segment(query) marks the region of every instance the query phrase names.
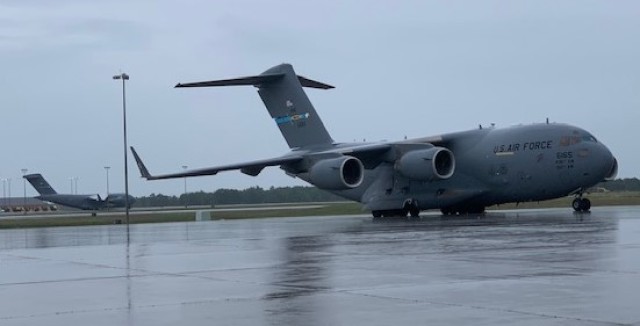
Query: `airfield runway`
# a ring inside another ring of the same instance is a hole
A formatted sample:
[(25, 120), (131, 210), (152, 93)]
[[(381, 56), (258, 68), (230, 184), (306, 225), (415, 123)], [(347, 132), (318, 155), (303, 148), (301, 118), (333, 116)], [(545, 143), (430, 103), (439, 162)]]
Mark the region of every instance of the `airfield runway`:
[(569, 208), (559, 209), (491, 212), (481, 217), (447, 218), (427, 214), (421, 220), (375, 222), (364, 216), (284, 218), (136, 225), (131, 226), (131, 244), (126, 244), (125, 226), (120, 225), (9, 230), (0, 231), (0, 325), (438, 325), (465, 324), (484, 325), (640, 325), (640, 207), (596, 207), (591, 214), (573, 214)]

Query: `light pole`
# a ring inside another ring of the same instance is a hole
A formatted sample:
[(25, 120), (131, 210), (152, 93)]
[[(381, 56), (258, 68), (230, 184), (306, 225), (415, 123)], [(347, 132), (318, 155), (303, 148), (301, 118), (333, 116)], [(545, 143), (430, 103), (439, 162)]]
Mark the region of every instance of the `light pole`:
[(70, 194), (74, 194), (73, 179), (75, 178), (71, 177), (69, 178), (70, 184)]
[(110, 166), (105, 166), (104, 168), (106, 172), (106, 192), (107, 198), (109, 195), (109, 172)]
[(74, 180), (75, 192), (73, 193), (78, 194), (78, 181), (79, 177), (74, 177), (73, 180)]
[(2, 180), (3, 192), (3, 199), (2, 204), (6, 206), (7, 206), (6, 199), (6, 181), (7, 183), (6, 179), (3, 178)]
[[(185, 208), (189, 207), (188, 206), (187, 195), (187, 179), (188, 178), (184, 177), (184, 192), (185, 204)], [(182, 167), (185, 171), (188, 167), (187, 165), (183, 165)]]
[(27, 207), (26, 202), (26, 180), (24, 177), (28, 171), (28, 169), (26, 168), (22, 168), (21, 170), (23, 177), (23, 213), (26, 214)]
[(127, 139), (126, 109), (126, 80), (129, 80), (129, 75), (122, 73), (111, 77), (115, 80), (122, 80), (122, 96), (123, 118), (123, 127), (124, 149), (124, 171), (125, 193), (125, 212), (127, 228), (127, 245), (130, 239), (129, 230), (129, 201), (128, 178)]
[(9, 199), (8, 200), (8, 205), (10, 206), (12, 201), (11, 194), (11, 181), (12, 179), (10, 178), (5, 179), (7, 180), (8, 186), (8, 192), (7, 194)]

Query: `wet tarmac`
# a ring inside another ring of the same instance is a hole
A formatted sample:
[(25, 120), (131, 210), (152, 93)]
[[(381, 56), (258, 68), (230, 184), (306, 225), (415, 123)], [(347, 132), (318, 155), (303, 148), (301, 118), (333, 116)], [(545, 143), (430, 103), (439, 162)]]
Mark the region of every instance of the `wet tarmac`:
[[(207, 211), (213, 213), (220, 212), (243, 211), (260, 211), (283, 210), (300, 210), (321, 208), (327, 206), (323, 203), (321, 204), (294, 205), (271, 205), (267, 204), (263, 205), (221, 205), (216, 208), (211, 208), (211, 206), (192, 206), (187, 208), (181, 207), (170, 207), (147, 209), (149, 208), (138, 208), (130, 210), (130, 215), (146, 215), (176, 213), (195, 213), (198, 211)], [(0, 212), (0, 219), (40, 219), (60, 217), (77, 217), (79, 218), (97, 215), (102, 216), (122, 216), (124, 213), (124, 209), (117, 208), (112, 210), (102, 210), (97, 212), (72, 209), (68, 210), (37, 212), (29, 212), (26, 214), (19, 212)]]
[(443, 218), (437, 215), (426, 215), (420, 220), (374, 222), (367, 216), (284, 218), (136, 225), (131, 226), (131, 244), (126, 244), (126, 227), (121, 225), (13, 230), (0, 230), (0, 325), (415, 325), (462, 324), (487, 325), (640, 325), (640, 207), (597, 207), (589, 214), (574, 214), (568, 209), (492, 212), (483, 217)]

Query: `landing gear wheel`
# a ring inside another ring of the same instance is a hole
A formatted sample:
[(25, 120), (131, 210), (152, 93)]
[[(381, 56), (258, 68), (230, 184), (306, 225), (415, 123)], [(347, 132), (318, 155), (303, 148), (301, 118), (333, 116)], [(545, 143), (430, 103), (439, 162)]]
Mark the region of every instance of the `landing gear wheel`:
[(581, 210), (581, 198), (575, 198), (572, 202), (572, 207), (576, 212), (580, 212)]
[(472, 206), (467, 209), (467, 213), (470, 214), (478, 215), (480, 214), (484, 214), (485, 210), (485, 207), (483, 206)]
[(582, 210), (585, 212), (590, 211), (591, 205), (591, 203), (589, 199), (585, 198), (584, 197), (581, 201)]
[(410, 199), (406, 200), (403, 206), (404, 217), (405, 217), (408, 213), (411, 218), (418, 218), (419, 216), (420, 211), (418, 201), (414, 199)]
[(394, 210), (375, 210), (371, 212), (374, 219), (388, 218), (405, 217), (406, 217), (407, 213), (402, 209), (396, 209)]
[(587, 212), (590, 210), (591, 204), (590, 200), (586, 198), (575, 198), (572, 203), (572, 208), (577, 212)]

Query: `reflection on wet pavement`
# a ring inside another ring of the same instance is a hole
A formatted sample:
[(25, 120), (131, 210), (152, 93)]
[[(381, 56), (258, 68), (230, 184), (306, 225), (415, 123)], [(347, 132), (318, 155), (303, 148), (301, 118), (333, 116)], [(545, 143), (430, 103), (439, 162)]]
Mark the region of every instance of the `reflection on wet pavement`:
[(137, 225), (131, 227), (131, 244), (127, 245), (122, 225), (11, 230), (0, 230), (0, 325), (47, 324), (135, 325), (216, 324), (253, 325), (302, 325), (477, 324), (520, 324), (599, 325), (640, 323), (640, 212), (636, 207), (594, 208), (592, 214), (574, 214), (567, 209), (531, 210), (492, 212), (486, 215), (449, 218), (428, 214), (418, 221), (383, 220), (374, 222), (365, 216), (266, 219)]

